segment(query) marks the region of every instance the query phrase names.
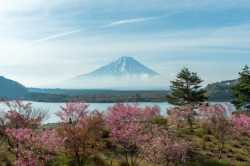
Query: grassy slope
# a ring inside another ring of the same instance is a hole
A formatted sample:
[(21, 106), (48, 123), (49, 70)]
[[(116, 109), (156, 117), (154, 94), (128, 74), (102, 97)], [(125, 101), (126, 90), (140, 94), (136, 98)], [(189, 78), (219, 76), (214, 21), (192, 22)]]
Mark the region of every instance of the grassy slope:
[[(225, 147), (222, 155), (222, 159), (218, 159), (218, 143), (215, 137), (211, 134), (205, 133), (200, 126), (200, 124), (194, 124), (192, 132), (187, 125), (188, 124), (184, 124), (182, 128), (180, 128), (180, 133), (176, 137), (176, 139), (183, 139), (191, 143), (190, 149), (191, 155), (187, 162), (187, 165), (194, 166), (223, 166), (230, 165), (235, 166), (233, 165), (240, 166), (250, 166), (250, 159), (246, 151), (241, 143), (235, 140), (235, 138), (233, 137), (225, 143)], [(0, 147), (0, 165), (4, 165), (7, 160), (13, 160), (14, 156), (9, 153), (6, 149), (7, 149), (7, 142)], [(105, 161), (106, 165), (110, 165), (110, 155), (113, 150), (106, 148), (98, 155)], [(122, 153), (118, 148), (113, 156), (113, 165), (120, 165), (124, 157)], [(62, 153), (57, 159), (57, 165), (68, 165), (67, 163), (68, 159)], [(40, 128), (44, 128), (49, 129), (49, 128), (58, 127), (58, 125), (54, 124), (48, 124), (40, 127)], [(153, 165), (146, 161), (142, 161), (142, 165)], [(91, 158), (87, 163), (91, 163), (95, 158)], [(108, 141), (112, 141), (108, 138), (103, 138)], [(0, 142), (4, 138), (0, 137)], [(250, 139), (247, 143), (250, 144)]]

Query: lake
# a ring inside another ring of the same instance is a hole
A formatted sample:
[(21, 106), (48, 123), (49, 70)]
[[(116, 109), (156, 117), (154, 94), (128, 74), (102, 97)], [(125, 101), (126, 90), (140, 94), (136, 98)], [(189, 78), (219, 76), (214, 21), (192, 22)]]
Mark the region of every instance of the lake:
[[(55, 123), (61, 120), (60, 119), (60, 118), (55, 115), (55, 111), (56, 113), (59, 109), (60, 111), (60, 106), (61, 106), (65, 107), (65, 103), (56, 103), (38, 102), (32, 102), (32, 105), (35, 107), (47, 109), (49, 109), (50, 115), (49, 119), (44, 122), (45, 123)], [(162, 116), (163, 115), (166, 115), (166, 112), (167, 108), (173, 106), (166, 102), (140, 102), (140, 105), (138, 106), (150, 106), (157, 105), (160, 107)], [(116, 103), (87, 103), (85, 104), (89, 104), (88, 110), (94, 110), (96, 109), (100, 111), (106, 111), (108, 106), (112, 106)], [(6, 107), (1, 101), (0, 105), (0, 109), (5, 109)], [(220, 103), (218, 102), (210, 102), (213, 104)], [(27, 103), (27, 101), (23, 101), (26, 103)], [(132, 102), (128, 102), (131, 104), (132, 104)]]

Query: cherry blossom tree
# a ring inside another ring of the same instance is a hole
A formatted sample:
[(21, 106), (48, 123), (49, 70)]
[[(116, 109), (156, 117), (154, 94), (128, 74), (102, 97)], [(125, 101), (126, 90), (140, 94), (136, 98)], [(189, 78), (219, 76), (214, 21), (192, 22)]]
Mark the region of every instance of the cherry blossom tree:
[(21, 129), (23, 128), (15, 129), (16, 128), (11, 129), (7, 128), (6, 133), (10, 139), (9, 140), (10, 146), (8, 147), (11, 152), (17, 155), (16, 156), (14, 163), (15, 165), (22, 166), (32, 165), (37, 166), (43, 166), (52, 161), (53, 161), (53, 156), (58, 155), (56, 154), (60, 152), (60, 147), (64, 142), (67, 138), (61, 138), (57, 137), (57, 134), (56, 129), (51, 130), (44, 132), (39, 135), (35, 133), (32, 129)]
[(201, 117), (202, 123), (207, 123), (206, 127), (207, 126), (210, 127), (210, 128), (213, 132), (214, 136), (217, 138), (220, 143), (219, 150), (219, 159), (220, 159), (222, 155), (222, 151), (224, 147), (225, 142), (229, 139), (231, 138), (231, 124), (229, 120), (228, 121), (228, 116), (229, 116), (233, 109), (229, 104), (225, 103), (221, 104), (217, 104), (213, 105), (209, 102), (205, 101), (197, 110), (198, 115)]
[(6, 98), (1, 98), (3, 102), (7, 107), (7, 111), (4, 115), (5, 122), (4, 123), (11, 128), (17, 128), (15, 129), (22, 128), (29, 128), (34, 130), (35, 129), (47, 118), (48, 118), (48, 110), (39, 108), (35, 108), (31, 105), (33, 104), (29, 102), (25, 104), (22, 100), (10, 100)]
[(187, 120), (188, 123), (191, 129), (192, 129), (193, 123), (195, 119), (194, 116), (196, 112), (194, 111), (194, 107), (190, 104), (189, 104), (178, 107), (175, 108), (171, 107), (170, 109), (169, 107), (167, 112), (169, 116), (168, 118), (169, 122), (173, 124), (177, 129), (178, 131), (181, 126), (182, 126), (182, 122), (183, 120)]
[(150, 161), (154, 164), (159, 163), (166, 163), (167, 165), (172, 164), (170, 163), (175, 164), (176, 162), (185, 163), (187, 158), (188, 158), (187, 151), (189, 143), (185, 141), (177, 141), (171, 137), (168, 131), (162, 126), (153, 125), (151, 130), (152, 136), (150, 139), (141, 146), (141, 152), (145, 158), (146, 159)]
[(146, 126), (148, 126), (150, 121), (154, 117), (160, 113), (160, 109), (158, 106), (138, 108), (139, 103), (131, 105), (127, 103), (125, 105), (122, 103), (117, 103), (112, 107), (108, 107), (108, 112), (106, 118), (106, 122), (109, 126), (111, 130), (111, 134), (110, 135), (112, 140), (113, 140), (120, 145), (123, 149), (125, 153), (127, 164), (129, 164), (128, 157), (130, 154), (130, 161), (131, 165), (134, 165), (136, 161), (136, 157), (134, 160), (133, 157), (134, 155), (138, 153), (141, 144), (145, 142), (151, 138), (151, 133), (146, 131), (148, 130)]
[(230, 118), (231, 123), (233, 124), (235, 128), (234, 132), (238, 137), (239, 140), (243, 142), (245, 146), (244, 146), (248, 153), (249, 155), (250, 153), (249, 148), (249, 144), (248, 146), (247, 141), (249, 141), (250, 135), (250, 117), (247, 116), (243, 114), (240, 114), (237, 118), (237, 116), (233, 114)]
[(96, 110), (89, 112), (87, 111), (88, 105), (81, 101), (77, 102), (72, 102), (66, 103), (66, 107), (63, 107), (55, 114), (61, 118), (61, 123), (60, 121), (61, 126), (58, 130), (59, 135), (63, 138), (67, 137), (67, 140), (65, 141), (66, 155), (70, 155), (74, 158), (73, 163), (82, 166), (87, 158), (97, 151), (102, 149), (103, 144), (101, 138), (100, 140), (101, 134), (101, 130), (104, 126), (104, 122), (103, 113), (101, 113)]

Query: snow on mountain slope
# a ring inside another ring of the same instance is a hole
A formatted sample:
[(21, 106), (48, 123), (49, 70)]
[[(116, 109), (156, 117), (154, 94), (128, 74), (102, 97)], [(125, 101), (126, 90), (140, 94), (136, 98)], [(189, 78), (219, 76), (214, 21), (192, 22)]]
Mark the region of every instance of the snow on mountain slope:
[(80, 78), (83, 76), (99, 76), (110, 75), (114, 76), (133, 75), (137, 75), (146, 74), (150, 76), (154, 76), (159, 75), (159, 74), (143, 65), (131, 57), (122, 57), (117, 60), (110, 63), (94, 71), (84, 75), (79, 76), (76, 78)]

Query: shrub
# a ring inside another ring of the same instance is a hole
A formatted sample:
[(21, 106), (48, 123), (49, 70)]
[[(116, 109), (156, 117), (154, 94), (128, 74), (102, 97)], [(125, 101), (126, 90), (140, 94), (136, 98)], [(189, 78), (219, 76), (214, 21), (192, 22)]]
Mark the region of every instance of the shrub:
[(168, 122), (166, 117), (165, 117), (161, 115), (157, 115), (152, 119), (151, 123), (154, 124), (165, 126), (166, 126)]
[(238, 161), (245, 161), (245, 160), (242, 155), (237, 154), (236, 156), (235, 154), (235, 159)]
[(126, 160), (127, 159), (122, 158), (124, 159), (119, 160), (119, 164), (118, 162), (119, 166), (129, 166), (129, 165)]
[(234, 157), (230, 154), (225, 155), (229, 158), (230, 158)]
[(232, 148), (228, 148), (228, 151), (232, 153), (234, 152)]
[(234, 143), (232, 146), (235, 148), (241, 148), (239, 144), (238, 143)]
[(92, 159), (90, 160), (92, 160), (92, 164), (95, 166), (105, 166), (106, 165), (104, 160), (103, 160), (101, 156), (97, 155), (94, 155)]
[(213, 132), (211, 128), (207, 122), (203, 122), (202, 125), (201, 124), (204, 134), (213, 134)]
[(102, 130), (102, 137), (105, 138), (109, 138), (110, 131), (105, 128), (103, 129)]
[(9, 158), (8, 159), (8, 154), (7, 156), (6, 152), (0, 152), (0, 163), (4, 163), (8, 166), (12, 166), (13, 165)]
[(211, 142), (212, 141), (211, 138), (212, 137), (206, 136), (205, 135), (204, 140), (207, 142)]
[(55, 129), (41, 133), (40, 135), (36, 134), (33, 130), (29, 129), (8, 129), (7, 127), (6, 132), (7, 136), (8, 134), (9, 139), (8, 139), (10, 146), (8, 147), (11, 152), (13, 152), (16, 156), (14, 163), (16, 165), (21, 166), (32, 165), (37, 166), (41, 166), (49, 163), (53, 160), (53, 156), (60, 152), (60, 147), (64, 142), (66, 139), (62, 139), (57, 137), (57, 134)]
[(195, 135), (199, 137), (203, 137), (204, 134), (201, 132), (196, 132)]

